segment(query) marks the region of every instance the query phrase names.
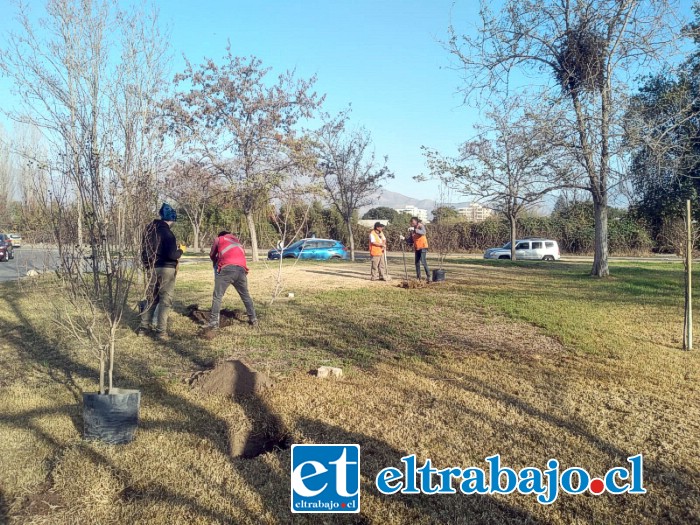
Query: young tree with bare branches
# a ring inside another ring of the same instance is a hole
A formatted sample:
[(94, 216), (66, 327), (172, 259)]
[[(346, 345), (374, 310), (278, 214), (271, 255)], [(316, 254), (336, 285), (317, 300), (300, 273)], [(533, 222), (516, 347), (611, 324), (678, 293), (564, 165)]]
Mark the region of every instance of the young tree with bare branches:
[(163, 182), (163, 192), (168, 198), (173, 199), (184, 212), (192, 226), (193, 234), (193, 248), (195, 252), (200, 252), (200, 235), (202, 224), (205, 218), (205, 211), (215, 198), (221, 186), (212, 172), (202, 162), (179, 160), (165, 174)]
[[(8, 207), (13, 195), (16, 175), (15, 156), (12, 151), (12, 144), (5, 130), (0, 125), (0, 216), (7, 221), (8, 215)], [(2, 226), (6, 227), (10, 225), (5, 222)]]
[(542, 78), (542, 87), (551, 103), (565, 110), (566, 119), (547, 123), (552, 132), (552, 138), (567, 147), (568, 154), (583, 167), (585, 185), (593, 200), (595, 217), (595, 249), (592, 276), (608, 276), (608, 202), (611, 190), (621, 178), (624, 151), (621, 126), (629, 94), (629, 84), (643, 67), (662, 62), (678, 32), (675, 26), (673, 5), (667, 0), (577, 0), (571, 1), (539, 0), (506, 0), (494, 14), (487, 1), (481, 1), (481, 25), (475, 35), (460, 35), (454, 26), (450, 28), (449, 49), (464, 72), (466, 99), (515, 82), (510, 73), (519, 72), (531, 79)]
[[(315, 181), (310, 181), (306, 176), (291, 177), (280, 186), (276, 186), (272, 189), (271, 196), (277, 208), (270, 218), (277, 232), (278, 243), (275, 247), (280, 256), (274, 263), (269, 265), (272, 272), (273, 287), (270, 303), (271, 305), (281, 294), (285, 289), (284, 272), (284, 249), (303, 237), (303, 233), (307, 227), (309, 215), (314, 203), (314, 199), (320, 195), (322, 190)], [(299, 258), (294, 258), (294, 265), (298, 262)]]
[(348, 233), (351, 255), (351, 260), (355, 260), (355, 250), (352, 223), (353, 213), (362, 206), (370, 204), (379, 196), (381, 182), (395, 177), (387, 166), (387, 156), (379, 162), (372, 148), (371, 134), (365, 129), (347, 130), (348, 115), (345, 111), (335, 118), (328, 119), (317, 133), (317, 155), (319, 159), (318, 168), (328, 199), (341, 216)]
[[(424, 148), (430, 174), (447, 186), (466, 196), (474, 197), (505, 216), (510, 225), (511, 259), (516, 260), (517, 223), (523, 213), (542, 201), (545, 195), (571, 184), (575, 168), (558, 154), (560, 150), (550, 140), (549, 134), (528, 116), (536, 110), (528, 108), (517, 96), (493, 102), (485, 114), (486, 122), (475, 125), (477, 136), (461, 145), (459, 157), (455, 159), (445, 158), (435, 151)], [(541, 115), (548, 110), (540, 106), (536, 111)]]
[(313, 91), (315, 77), (297, 80), (293, 72), (286, 72), (271, 80), (271, 68), (264, 67), (260, 59), (234, 56), (230, 44), (220, 65), (209, 59), (197, 67), (188, 62), (185, 71), (174, 78), (177, 86), (188, 86), (164, 104), (164, 111), (168, 121), (167, 130), (188, 153), (196, 153), (202, 157), (213, 172), (225, 179), (245, 215), (251, 239), (253, 261), (258, 261), (258, 239), (253, 212), (268, 204), (270, 189), (281, 180), (297, 162), (296, 154), (304, 137), (298, 128), (302, 120), (312, 118), (324, 99)]
[(59, 323), (80, 344), (94, 352), (99, 361), (99, 387), (101, 395), (112, 388), (117, 337), (138, 272), (139, 234), (150, 212), (160, 148), (152, 121), (164, 83), (163, 74), (167, 60), (165, 39), (159, 31), (156, 11), (124, 10), (113, 0), (48, 0), (44, 17), (36, 23), (24, 5), (19, 6), (20, 33), (11, 35), (0, 56), (0, 67), (13, 80), (21, 105), (10, 117), (41, 131), (49, 149), (40, 158), (30, 159), (42, 174), (37, 197), (51, 226), (59, 257), (59, 271), (70, 304), (56, 313)]

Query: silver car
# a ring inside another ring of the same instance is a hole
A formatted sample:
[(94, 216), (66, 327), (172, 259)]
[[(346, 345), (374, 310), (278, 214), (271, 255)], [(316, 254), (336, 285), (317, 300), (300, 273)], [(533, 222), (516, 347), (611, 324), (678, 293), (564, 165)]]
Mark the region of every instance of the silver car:
[[(515, 248), (517, 260), (533, 260), (556, 261), (560, 259), (560, 251), (557, 241), (541, 238), (526, 238), (528, 239), (517, 240)], [(487, 250), (484, 255), (485, 259), (511, 259), (511, 244), (510, 242), (499, 248), (491, 248)]]
[(22, 244), (22, 239), (21, 235), (12, 233), (11, 233), (7, 235), (10, 239), (12, 243), (13, 247), (19, 248)]

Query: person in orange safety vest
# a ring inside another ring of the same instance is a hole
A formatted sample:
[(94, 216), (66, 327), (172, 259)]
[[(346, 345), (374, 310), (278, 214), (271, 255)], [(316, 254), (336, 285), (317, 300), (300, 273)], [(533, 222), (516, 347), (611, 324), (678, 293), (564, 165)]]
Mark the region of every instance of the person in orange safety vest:
[(415, 249), (415, 264), (417, 279), (421, 280), (421, 262), (425, 270), (427, 283), (431, 281), (430, 273), (427, 261), (428, 244), (425, 225), (416, 217), (412, 217), (409, 231), (412, 236), (414, 251)]
[(386, 239), (383, 232), (384, 226), (381, 222), (376, 222), (373, 229), (369, 235), (369, 248), (371, 260), (371, 273), (370, 280), (374, 281), (378, 279), (383, 281), (387, 280), (385, 261)]

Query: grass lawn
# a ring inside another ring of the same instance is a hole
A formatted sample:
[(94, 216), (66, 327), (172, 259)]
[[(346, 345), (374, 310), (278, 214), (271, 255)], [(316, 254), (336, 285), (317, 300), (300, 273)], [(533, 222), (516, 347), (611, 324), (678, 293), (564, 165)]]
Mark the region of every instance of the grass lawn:
[[(164, 346), (135, 337), (131, 318), (120, 339), (117, 385), (142, 389), (141, 423), (134, 443), (116, 447), (81, 440), (81, 391), (96, 389), (96, 364), (50, 321), (62, 297), (49, 281), (3, 285), (0, 322), (0, 523), (318, 523), (616, 523), (700, 523), (700, 352), (682, 352), (682, 268), (672, 263), (615, 263), (609, 280), (590, 279), (588, 264), (552, 264), (456, 259), (447, 264), (448, 282), (410, 291), (368, 280), (369, 263), (304, 263), (285, 265), (285, 287), (296, 295), (269, 305), (274, 273), (263, 264), (253, 266), (249, 279), (261, 321), (259, 329), (231, 326), (210, 342), (196, 338), (197, 327), (182, 314), (189, 303), (209, 308), (212, 285), (211, 265), (183, 265), (176, 289), (176, 311), (171, 318), (172, 340)], [(551, 506), (540, 506), (533, 496), (381, 496), (374, 487), (374, 475), (385, 466), (401, 466), (400, 457), (413, 453), (437, 466), (485, 467), (484, 457), (500, 453), (503, 464), (518, 469), (528, 466), (544, 467), (550, 457), (600, 476), (632, 455), (644, 453), (646, 496), (562, 496)], [(249, 460), (230, 456), (230, 446), (243, 431), (262, 433), (281, 427), (295, 443), (359, 443), (362, 448), (362, 514), (350, 517), (290, 514), (289, 450), (274, 451)], [(228, 357), (241, 357), (277, 379), (275, 387), (254, 398), (239, 400), (204, 395), (182, 381), (191, 373)], [(325, 364), (344, 367), (345, 377), (338, 381), (316, 379), (307, 371)], [(231, 289), (224, 306), (241, 306)], [(390, 268), (396, 277), (403, 268), (392, 261)]]

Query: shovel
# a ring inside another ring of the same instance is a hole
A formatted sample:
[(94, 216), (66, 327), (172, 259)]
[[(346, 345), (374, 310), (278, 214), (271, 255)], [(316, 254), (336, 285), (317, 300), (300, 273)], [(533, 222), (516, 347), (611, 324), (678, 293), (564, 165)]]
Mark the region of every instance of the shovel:
[(406, 261), (405, 252), (405, 248), (406, 244), (404, 239), (402, 239), (402, 249), (403, 261), (405, 273), (405, 281), (408, 282), (407, 268)]
[(391, 282), (391, 278), (388, 269), (388, 262), (387, 258), (386, 251), (382, 253), (384, 254), (383, 255), (386, 280)]

